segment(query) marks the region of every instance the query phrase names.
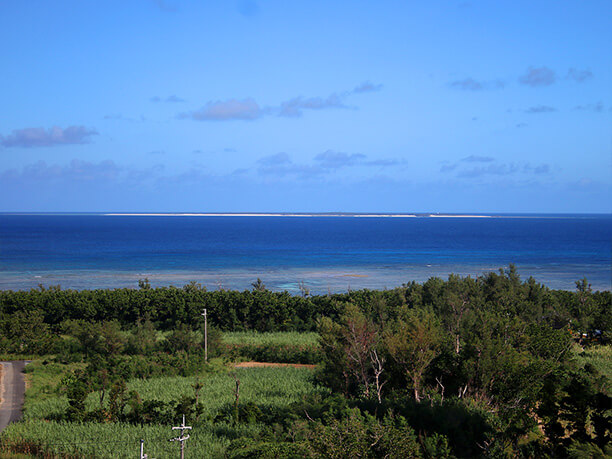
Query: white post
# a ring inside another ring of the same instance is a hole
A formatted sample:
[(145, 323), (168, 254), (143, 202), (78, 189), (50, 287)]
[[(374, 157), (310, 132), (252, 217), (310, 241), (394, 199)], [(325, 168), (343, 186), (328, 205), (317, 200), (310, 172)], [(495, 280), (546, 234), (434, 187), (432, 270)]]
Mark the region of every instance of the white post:
[(144, 453), (144, 439), (141, 439), (140, 444), (140, 459), (147, 459), (148, 456), (145, 454)]

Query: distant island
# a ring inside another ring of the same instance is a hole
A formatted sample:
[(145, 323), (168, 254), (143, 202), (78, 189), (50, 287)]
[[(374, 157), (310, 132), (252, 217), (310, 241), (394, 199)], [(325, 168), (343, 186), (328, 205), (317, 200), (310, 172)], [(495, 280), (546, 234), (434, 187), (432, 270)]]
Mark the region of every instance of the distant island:
[(342, 212), (248, 212), (153, 212), (149, 213), (145, 212), (111, 212), (107, 213), (95, 213), (90, 215), (115, 216), (136, 216), (149, 217), (153, 216), (170, 217), (332, 217), (375, 218), (385, 217), (386, 218), (518, 218), (522, 219), (529, 218), (580, 218), (588, 215), (566, 214), (495, 214), (443, 213), (374, 213)]
[[(438, 217), (461, 218), (497, 218), (506, 216), (485, 215), (475, 214), (448, 214), (426, 213), (360, 213), (338, 212), (308, 213), (279, 212), (277, 213), (259, 213), (255, 212), (243, 213), (230, 213), (232, 212), (222, 213), (118, 213), (103, 213), (104, 216), (161, 216), (194, 217), (358, 217), (362, 218), (373, 217), (406, 218), (421, 218)], [(529, 218), (527, 217), (515, 216), (515, 218)]]

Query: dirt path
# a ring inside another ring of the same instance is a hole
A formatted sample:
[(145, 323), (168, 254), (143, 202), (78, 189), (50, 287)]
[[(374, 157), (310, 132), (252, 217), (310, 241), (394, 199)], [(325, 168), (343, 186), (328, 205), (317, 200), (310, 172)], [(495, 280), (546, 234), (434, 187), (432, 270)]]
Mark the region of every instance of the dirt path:
[(260, 362), (255, 362), (251, 361), (249, 362), (240, 362), (233, 365), (237, 368), (243, 368), (266, 367), (283, 367), (304, 368), (308, 368), (312, 369), (316, 368), (316, 365), (308, 364), (300, 364), (282, 363)]
[(0, 397), (0, 432), (4, 430), (10, 423), (21, 420), (25, 389), (24, 369), (27, 361), (1, 361), (0, 365), (2, 365)]

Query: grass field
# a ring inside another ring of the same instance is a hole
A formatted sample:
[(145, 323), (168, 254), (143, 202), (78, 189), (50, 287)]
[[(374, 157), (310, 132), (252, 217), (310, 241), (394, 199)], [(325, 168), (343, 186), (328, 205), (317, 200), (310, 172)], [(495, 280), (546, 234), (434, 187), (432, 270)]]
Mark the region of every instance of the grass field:
[(589, 363), (594, 366), (597, 370), (608, 378), (608, 380), (612, 380), (612, 345), (608, 345), (604, 346), (596, 346), (582, 350), (581, 349), (577, 351), (577, 355), (580, 360), (584, 362), (584, 364)]
[[(28, 370), (30, 383), (26, 396), (24, 421), (10, 425), (0, 438), (4, 450), (10, 447), (13, 451), (40, 454), (37, 450), (20, 449), (19, 445), (45, 445), (45, 450), (55, 453), (71, 453), (81, 457), (124, 458), (137, 457), (141, 438), (145, 440), (145, 449), (150, 457), (162, 458), (175, 456), (178, 452), (178, 444), (167, 441), (175, 435), (170, 425), (147, 425), (143, 427), (120, 423), (73, 423), (49, 421), (44, 418), (66, 409), (67, 399), (56, 387), (65, 373), (73, 369), (77, 365), (43, 364), (36, 360)], [(240, 379), (240, 403), (252, 402), (270, 406), (285, 406), (317, 390), (310, 381), (312, 370), (299, 368), (251, 368), (233, 370), (236, 377)], [(235, 379), (230, 373), (223, 372), (191, 377), (165, 377), (146, 380), (133, 380), (128, 383), (128, 390), (137, 390), (143, 400), (175, 401), (183, 395), (193, 395), (193, 384), (198, 380), (205, 384), (199, 395), (204, 405), (203, 419), (211, 419), (223, 408), (234, 400)], [(231, 440), (241, 435), (256, 432), (262, 427), (258, 424), (242, 425), (206, 421), (191, 432), (191, 437), (187, 443), (187, 455), (193, 458), (222, 457)], [(90, 409), (98, 406), (99, 396), (95, 393), (89, 396), (87, 404)]]
[(234, 332), (222, 334), (222, 340), (221, 347), (224, 353), (234, 359), (238, 359), (265, 362), (312, 364), (319, 363), (322, 357), (319, 342), (319, 337), (318, 333), (276, 332), (261, 333), (253, 332)]
[(269, 332), (265, 333), (251, 332), (226, 332), (222, 334), (222, 342), (229, 345), (266, 345), (285, 346), (283, 345), (310, 347), (319, 347), (318, 341), (319, 335), (313, 332)]
[[(172, 431), (170, 426), (151, 425), (143, 427), (119, 423), (63, 423), (40, 420), (31, 420), (11, 425), (2, 438), (2, 444), (6, 447), (13, 445), (14, 450), (26, 452), (38, 456), (42, 451), (34, 446), (24, 447), (24, 439), (30, 445), (44, 445), (44, 453), (72, 454), (77, 457), (94, 458), (112, 458), (123, 459), (138, 457), (141, 439), (145, 439), (145, 451), (150, 457), (161, 458), (178, 457), (179, 444), (167, 441), (176, 436), (176, 431)], [(256, 430), (260, 427), (256, 425), (242, 425), (236, 426), (225, 423), (216, 423), (192, 430), (186, 449), (187, 457), (212, 458), (222, 457), (232, 439)]]

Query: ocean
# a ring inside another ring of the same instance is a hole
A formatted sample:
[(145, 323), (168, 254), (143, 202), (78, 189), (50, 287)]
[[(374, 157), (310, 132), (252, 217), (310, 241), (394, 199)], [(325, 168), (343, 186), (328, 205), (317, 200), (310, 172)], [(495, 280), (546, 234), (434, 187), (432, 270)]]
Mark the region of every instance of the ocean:
[(302, 287), (313, 293), (339, 292), (363, 288), (392, 288), (414, 280), (421, 282), (433, 276), (447, 278), (450, 273), (473, 277), (515, 264), (523, 280), (530, 276), (552, 288), (574, 290), (576, 280), (586, 277), (596, 290), (609, 290), (612, 286), (612, 215), (563, 215), (495, 216), (489, 218), (459, 217), (319, 216), (169, 216), (0, 214), (0, 289), (22, 290), (52, 285), (75, 289), (137, 287), (139, 279), (148, 278), (153, 286), (183, 285), (193, 280), (211, 289), (249, 289), (258, 276), (270, 290), (298, 293)]

